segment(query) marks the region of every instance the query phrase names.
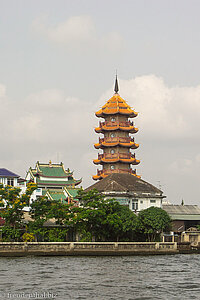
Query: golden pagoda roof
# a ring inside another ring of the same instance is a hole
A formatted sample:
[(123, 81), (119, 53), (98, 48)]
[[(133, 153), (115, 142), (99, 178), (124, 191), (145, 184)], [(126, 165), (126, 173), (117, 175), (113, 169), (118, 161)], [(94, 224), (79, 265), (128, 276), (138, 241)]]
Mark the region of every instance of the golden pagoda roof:
[(126, 115), (130, 117), (136, 117), (138, 113), (133, 110), (126, 102), (123, 98), (122, 99), (118, 93), (115, 93), (112, 98), (111, 98), (107, 101), (105, 105), (104, 104), (100, 110), (96, 112), (96, 116), (98, 117), (102, 117), (104, 115), (110, 115), (119, 114)]
[(96, 164), (113, 163), (119, 162), (126, 163), (130, 164), (137, 165), (140, 163), (140, 160), (137, 160), (135, 157), (135, 155), (133, 155), (130, 153), (126, 154), (122, 153), (113, 154), (107, 153), (108, 154), (103, 153), (105, 154), (98, 154), (98, 158), (93, 160), (93, 163)]
[(99, 127), (95, 128), (95, 132), (99, 133), (103, 133), (105, 131), (113, 131), (117, 130), (126, 131), (132, 133), (136, 133), (138, 132), (138, 128), (134, 127), (133, 122), (127, 121), (122, 122), (116, 121), (107, 121), (105, 122), (101, 122), (99, 123)]
[(118, 137), (110, 138), (112, 137), (109, 137), (105, 138), (101, 138), (99, 139), (99, 143), (94, 144), (94, 147), (97, 149), (107, 147), (114, 147), (119, 145), (120, 146), (129, 148), (136, 149), (139, 147), (139, 144), (137, 144), (134, 142), (134, 138), (128, 137)]
[(135, 170), (133, 170), (130, 168), (131, 169), (120, 170), (122, 169), (108, 170), (97, 170), (97, 174), (93, 176), (92, 175), (93, 180), (100, 180), (112, 174), (129, 174), (133, 176), (135, 176), (135, 177), (140, 179), (142, 177), (139, 175), (137, 175)]

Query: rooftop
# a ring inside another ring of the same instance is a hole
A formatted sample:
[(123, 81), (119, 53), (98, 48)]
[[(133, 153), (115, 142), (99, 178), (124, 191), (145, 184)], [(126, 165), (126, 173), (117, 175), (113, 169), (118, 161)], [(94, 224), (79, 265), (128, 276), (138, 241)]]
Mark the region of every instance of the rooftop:
[(126, 192), (147, 193), (155, 193), (161, 195), (162, 195), (162, 191), (157, 188), (151, 184), (135, 176), (128, 174), (123, 174), (113, 173), (102, 179), (96, 183), (85, 189), (86, 192), (93, 189), (97, 189), (100, 192)]
[(47, 164), (48, 163), (40, 163), (39, 160), (36, 164), (36, 168), (34, 169), (33, 170), (34, 173), (37, 173), (45, 177), (61, 177), (61, 178), (65, 177), (72, 176), (72, 173), (69, 169), (65, 170), (62, 162), (59, 164), (52, 164), (51, 161)]
[(112, 98), (111, 98), (107, 101), (105, 105), (103, 105), (101, 109), (97, 112), (96, 111), (96, 116), (98, 117), (102, 117), (102, 115), (106, 115), (119, 114), (127, 115), (131, 117), (135, 117), (137, 116), (137, 112), (134, 111), (126, 102), (123, 98), (122, 99), (118, 93), (115, 93)]
[(171, 205), (163, 205), (163, 208), (168, 214), (173, 215), (200, 215), (200, 208), (196, 205), (175, 205), (169, 204)]
[(4, 168), (0, 168), (0, 177), (14, 177), (19, 178), (20, 176)]

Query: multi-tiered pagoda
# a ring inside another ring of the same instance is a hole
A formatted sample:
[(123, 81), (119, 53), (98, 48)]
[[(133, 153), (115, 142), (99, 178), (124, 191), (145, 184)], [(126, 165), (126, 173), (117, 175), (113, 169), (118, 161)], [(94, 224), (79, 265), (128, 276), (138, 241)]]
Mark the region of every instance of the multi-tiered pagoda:
[(103, 138), (99, 138), (99, 142), (93, 146), (97, 149), (102, 149), (103, 153), (98, 153), (98, 158), (94, 160), (94, 164), (98, 164), (102, 165), (102, 169), (97, 171), (97, 175), (94, 175), (93, 178), (95, 180), (101, 179), (112, 173), (121, 173), (130, 174), (136, 176), (136, 170), (131, 169), (131, 165), (137, 165), (141, 162), (135, 158), (135, 153), (130, 152), (132, 149), (136, 149), (140, 146), (134, 142), (134, 137), (129, 136), (132, 134), (136, 134), (138, 130), (130, 119), (136, 117), (137, 113), (128, 105), (124, 99), (122, 99), (118, 93), (119, 90), (117, 76), (114, 89), (115, 93), (112, 98), (107, 101), (106, 103), (96, 114), (97, 117), (104, 118), (104, 121), (99, 123), (99, 127), (95, 128), (95, 132), (103, 134)]

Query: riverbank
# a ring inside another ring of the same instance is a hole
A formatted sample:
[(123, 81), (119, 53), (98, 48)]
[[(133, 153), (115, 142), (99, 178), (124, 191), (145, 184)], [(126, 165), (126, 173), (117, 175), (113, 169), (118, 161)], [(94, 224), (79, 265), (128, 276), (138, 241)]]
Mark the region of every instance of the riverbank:
[(162, 242), (26, 242), (28, 243), (20, 242), (0, 242), (0, 256), (27, 256), (31, 255), (40, 256), (64, 256), (87, 255), (149, 255), (170, 254), (193, 253), (200, 253), (200, 247), (193, 248), (190, 243)]

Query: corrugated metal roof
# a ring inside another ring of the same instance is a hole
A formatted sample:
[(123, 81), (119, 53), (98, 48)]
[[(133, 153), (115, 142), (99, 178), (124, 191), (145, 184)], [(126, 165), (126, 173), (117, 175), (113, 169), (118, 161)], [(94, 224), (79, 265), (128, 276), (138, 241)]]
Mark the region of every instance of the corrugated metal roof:
[(163, 207), (162, 207), (168, 214), (179, 215), (200, 215), (200, 208), (196, 205), (163, 205)]
[(191, 215), (177, 214), (179, 215), (172, 214), (174, 215), (169, 214), (172, 220), (177, 220), (192, 221), (200, 221), (200, 214), (198, 215)]

